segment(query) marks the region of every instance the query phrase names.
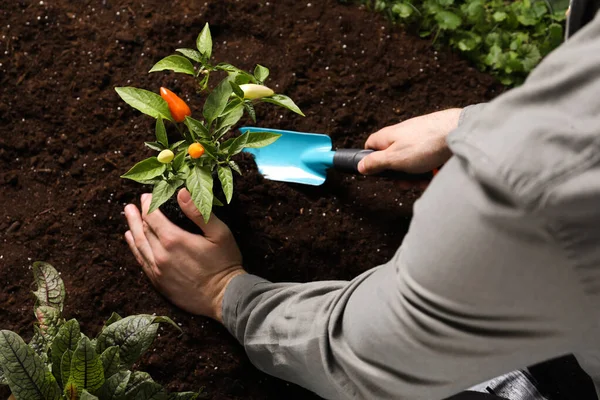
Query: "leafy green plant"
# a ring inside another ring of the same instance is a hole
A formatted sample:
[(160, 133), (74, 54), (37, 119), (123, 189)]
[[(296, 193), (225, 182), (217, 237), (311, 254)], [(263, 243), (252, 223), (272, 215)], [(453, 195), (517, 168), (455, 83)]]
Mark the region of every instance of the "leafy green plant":
[(153, 344), (160, 323), (166, 323), (180, 329), (168, 316), (138, 315), (121, 318), (116, 312), (109, 318), (96, 338), (90, 339), (80, 331), (80, 325), (76, 319), (66, 321), (62, 315), (65, 293), (64, 284), (58, 272), (49, 263), (37, 262), (32, 266), (37, 289), (34, 293), (37, 300), (33, 310), (38, 321), (34, 326), (34, 335), (28, 344), (15, 332), (0, 329), (0, 385), (8, 385), (15, 400), (130, 400), (195, 400), (201, 393), (190, 392), (169, 394), (145, 372), (130, 370), (135, 362)]
[(434, 41), (449, 44), (475, 62), (480, 69), (492, 72), (506, 85), (520, 84), (545, 55), (563, 42), (565, 14), (568, 2), (557, 2), (554, 7), (546, 0), (518, 0), (514, 1), (492, 0), (361, 0), (376, 11), (386, 12), (390, 18), (416, 29), (422, 37), (433, 37)]
[[(207, 90), (210, 78), (216, 73), (223, 73), (227, 76), (207, 95), (202, 111), (202, 116), (197, 119), (191, 117), (191, 110), (184, 101), (168, 90), (161, 88), (161, 96), (152, 92), (132, 87), (117, 87), (116, 91), (123, 100), (136, 109), (156, 119), (156, 141), (144, 143), (150, 148), (160, 152), (158, 157), (152, 157), (138, 163), (121, 177), (154, 186), (149, 212), (153, 212), (176, 193), (179, 187), (184, 186), (190, 191), (192, 199), (206, 221), (209, 219), (213, 205), (224, 205), (213, 193), (213, 171), (218, 176), (227, 204), (231, 201), (233, 193), (233, 171), (241, 175), (239, 167), (232, 158), (246, 148), (257, 148), (266, 146), (277, 140), (280, 135), (266, 132), (250, 132), (223, 140), (246, 113), (256, 122), (255, 104), (259, 102), (270, 103), (304, 115), (291, 98), (277, 93), (263, 85), (269, 75), (269, 69), (258, 64), (252, 73), (244, 71), (228, 63), (214, 63), (212, 59), (212, 39), (208, 23), (196, 39), (196, 49), (182, 48), (176, 50), (179, 54), (170, 55), (156, 63), (149, 72), (169, 70), (194, 77), (199, 92)], [(173, 143), (169, 142), (165, 126), (166, 120), (174, 125), (182, 139)]]

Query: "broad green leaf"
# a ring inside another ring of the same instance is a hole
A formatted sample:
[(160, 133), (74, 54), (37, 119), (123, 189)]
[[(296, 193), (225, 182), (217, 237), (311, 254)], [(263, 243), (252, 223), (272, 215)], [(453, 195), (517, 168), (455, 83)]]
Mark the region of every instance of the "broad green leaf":
[(73, 353), (71, 363), (69, 382), (75, 384), (78, 389), (85, 389), (92, 392), (97, 390), (103, 385), (105, 380), (104, 375), (104, 369), (99, 356), (96, 352), (89, 338), (84, 336), (79, 342), (76, 349)]
[(217, 198), (219, 197), (213, 196), (213, 206), (221, 207), (224, 206), (223, 202), (222, 202)]
[(170, 393), (168, 396), (168, 400), (196, 400), (201, 394), (202, 393), (194, 392), (180, 392), (176, 393)]
[(109, 378), (118, 372), (120, 368), (120, 364), (119, 346), (111, 346), (106, 349), (100, 356), (103, 367), (105, 379)]
[(44, 364), (43, 360), (15, 333), (7, 330), (0, 330), (0, 367), (12, 393), (17, 400), (59, 400), (61, 396), (60, 388), (51, 373)]
[(461, 25), (462, 21), (460, 16), (452, 12), (443, 10), (445, 11), (440, 11), (434, 16), (441, 30), (455, 30)]
[(228, 205), (231, 201), (233, 193), (233, 176), (231, 168), (228, 166), (218, 166), (218, 175), (224, 194), (225, 194)]
[(206, 155), (210, 158), (216, 160), (217, 158), (217, 153), (218, 153), (216, 148), (210, 141), (199, 139), (199, 143), (201, 143), (205, 150), (205, 155)]
[(149, 315), (137, 315), (124, 318), (112, 324), (104, 329), (98, 336), (96, 350), (98, 353), (102, 353), (111, 346), (120, 346), (120, 358), (122, 363), (128, 366), (132, 365), (150, 346), (155, 339), (158, 328), (158, 323), (165, 322), (172, 324), (179, 329), (172, 321), (165, 317), (161, 317)]
[(392, 8), (392, 12), (397, 16), (404, 19), (408, 18), (413, 14), (414, 10), (411, 6), (405, 3), (396, 3)]
[(86, 390), (83, 390), (79, 398), (79, 400), (98, 400), (98, 397), (95, 396), (90, 393)]
[(203, 138), (210, 139), (210, 133), (206, 127), (202, 122), (188, 116), (187, 115), (184, 122), (187, 127), (192, 134), (194, 139), (199, 137)]
[(261, 99), (262, 101), (274, 104), (283, 107), (300, 115), (305, 116), (299, 108), (293, 101), (292, 99), (287, 96), (279, 94), (276, 94), (270, 97), (266, 97)]
[(231, 160), (228, 163), (231, 169), (236, 172), (240, 175), (242, 175), (242, 173), (238, 165), (235, 161)]
[(81, 335), (80, 328), (78, 321), (72, 318), (61, 326), (56, 337), (51, 346), (52, 367), (52, 372), (60, 386), (67, 382), (62, 382), (61, 363), (64, 353), (69, 350), (75, 351)]
[(171, 144), (170, 149), (175, 152), (182, 151), (180, 150), (187, 149), (187, 145), (185, 140), (182, 140)]
[(168, 141), (168, 139), (164, 123), (162, 118), (158, 117), (156, 121), (155, 131), (156, 135), (157, 142), (158, 142), (164, 146), (165, 148), (169, 146)]
[(195, 71), (193, 66), (189, 59), (185, 57), (178, 55), (170, 55), (157, 62), (151, 69), (149, 73), (166, 70), (171, 70), (175, 72), (182, 73), (190, 75), (195, 75)]
[(190, 193), (194, 203), (202, 215), (205, 222), (208, 222), (211, 214), (213, 202), (213, 180), (211, 170), (194, 166), (191, 170), (189, 175), (186, 180), (186, 186)]
[(132, 374), (131, 371), (122, 371), (113, 375), (105, 381), (104, 385), (101, 388), (98, 393), (100, 399), (105, 400), (117, 400), (122, 399)]
[(110, 317), (106, 321), (104, 324), (104, 325), (103, 329), (115, 322), (116, 322), (122, 319), (122, 318), (118, 313), (114, 312), (113, 312)]
[[(238, 103), (235, 107), (230, 110), (227, 114), (221, 117), (217, 121), (217, 129), (219, 130), (223, 129), (227, 129), (239, 122), (243, 115), (244, 111), (244, 107), (242, 103)], [(220, 134), (222, 136), (226, 131)]]
[(443, 7), (448, 7), (454, 4), (454, 0), (438, 0), (438, 3)]
[(227, 105), (230, 96), (233, 90), (227, 79), (225, 79), (210, 93), (204, 105), (203, 114), (208, 126), (210, 126), (215, 119), (223, 112)]
[(159, 152), (165, 149), (165, 148), (161, 143), (157, 142), (144, 142), (145, 146), (151, 149)]
[(120, 177), (136, 181), (142, 183), (145, 181), (152, 179), (161, 175), (166, 171), (167, 165), (162, 163), (158, 161), (157, 157), (152, 157), (138, 163), (127, 172)]
[(542, 57), (539, 50), (536, 45), (528, 44), (523, 44), (519, 50), (519, 52), (522, 58), (522, 62), (525, 72), (531, 71), (540, 61)]
[(275, 142), (282, 135), (269, 132), (247, 132), (237, 137), (231, 144), (228, 149), (228, 154), (233, 155), (237, 154), (245, 148), (257, 148), (264, 147), (270, 144)]
[(203, 29), (199, 35), (196, 42), (197, 48), (202, 56), (207, 60), (211, 59), (212, 52), (212, 48), (213, 44), (210, 30), (208, 22), (206, 23)]
[(69, 381), (72, 358), (74, 351), (70, 350), (67, 350), (63, 355), (60, 365), (61, 377), (62, 384), (66, 386), (67, 382)]
[(175, 50), (192, 60), (200, 63), (202, 62), (202, 58), (200, 52), (196, 50), (192, 49), (184, 48), (180, 48)]
[(0, 369), (0, 385), (8, 385), (8, 382), (1, 368)]
[(155, 382), (143, 382), (138, 386), (135, 394), (132, 398), (132, 400), (167, 400), (167, 394), (161, 385)]
[(57, 270), (50, 264), (43, 262), (34, 262), (33, 267), (34, 278), (37, 285), (37, 289), (34, 293), (37, 299), (37, 304), (43, 306), (48, 306), (53, 307), (62, 312), (65, 296), (65, 289), (64, 284)]
[(48, 345), (51, 345), (60, 328), (64, 321), (61, 317), (60, 311), (56, 308), (49, 306), (41, 306), (35, 309), (35, 313), (39, 326), (41, 333), (46, 340)]
[(522, 25), (527, 26), (532, 26), (536, 25), (539, 21), (537, 16), (536, 16), (534, 11), (531, 9), (525, 9), (522, 14), (517, 16), (517, 19)]
[(136, 372), (131, 373), (129, 381), (126, 387), (125, 392), (123, 395), (123, 398), (128, 399), (132, 399), (137, 393), (142, 385), (147, 382), (154, 383), (153, 379), (151, 377), (148, 373), (139, 371), (134, 371)]
[(266, 79), (268, 78), (269, 74), (269, 69), (259, 64), (255, 66), (254, 72), (254, 76), (259, 84), (263, 84)]
[(166, 101), (158, 94), (145, 90), (132, 87), (117, 87), (115, 89), (121, 98), (132, 107), (145, 114), (155, 118), (161, 117), (170, 121), (173, 121)]
[(78, 400), (78, 399), (80, 395), (80, 389), (72, 382), (67, 382), (64, 389), (64, 394), (63, 399), (68, 400)]
[(173, 183), (169, 181), (159, 181), (154, 187), (152, 194), (152, 199), (149, 207), (148, 214), (152, 213), (154, 211), (171, 198), (175, 193), (178, 187)]
[(174, 171), (177, 172), (181, 169), (185, 162), (186, 152), (184, 151), (180, 151), (175, 157), (172, 164)]

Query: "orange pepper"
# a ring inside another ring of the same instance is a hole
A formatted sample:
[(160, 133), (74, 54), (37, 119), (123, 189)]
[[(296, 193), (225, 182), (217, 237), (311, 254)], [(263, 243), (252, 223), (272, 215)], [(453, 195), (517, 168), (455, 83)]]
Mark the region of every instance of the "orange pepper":
[(161, 87), (160, 92), (161, 97), (167, 102), (169, 109), (173, 118), (176, 122), (180, 122), (184, 121), (186, 116), (191, 116), (191, 111), (188, 105), (178, 96), (174, 93), (168, 89)]
[(199, 143), (192, 143), (188, 148), (188, 153), (192, 159), (197, 159), (201, 157), (204, 154), (205, 150), (203, 146)]

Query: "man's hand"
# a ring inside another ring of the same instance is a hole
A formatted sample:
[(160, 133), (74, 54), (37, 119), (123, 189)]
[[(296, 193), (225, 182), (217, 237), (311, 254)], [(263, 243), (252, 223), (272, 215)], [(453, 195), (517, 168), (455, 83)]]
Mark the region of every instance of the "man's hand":
[(365, 148), (378, 150), (364, 158), (358, 165), (359, 172), (366, 175), (378, 173), (385, 170), (394, 170), (412, 173), (424, 173), (438, 167), (444, 163), (451, 157), (451, 153), (446, 144), (446, 136), (458, 126), (461, 109), (450, 109), (413, 118), (392, 126), (386, 127), (371, 135), (365, 143)]
[(142, 215), (134, 204), (126, 205), (125, 213), (130, 230), (125, 233), (125, 238), (135, 257), (155, 287), (177, 306), (191, 313), (210, 317), (222, 322), (221, 311), (223, 297), (226, 287), (232, 278), (245, 272), (242, 267), (242, 258), (234, 238), (226, 225), (215, 216), (211, 216), (209, 223), (205, 224), (203, 219), (190, 197), (189, 191), (182, 189), (178, 195), (177, 200), (185, 215), (202, 229), (204, 236), (191, 234), (171, 223), (159, 210), (147, 215), (152, 195), (144, 194), (141, 199)]

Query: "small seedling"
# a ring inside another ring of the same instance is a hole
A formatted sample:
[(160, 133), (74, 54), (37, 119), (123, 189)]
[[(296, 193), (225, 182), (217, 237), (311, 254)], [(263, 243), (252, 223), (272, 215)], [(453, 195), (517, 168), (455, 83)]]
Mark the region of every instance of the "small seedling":
[(161, 385), (153, 381), (149, 374), (139, 371), (131, 371), (132, 366), (151, 345), (156, 337), (160, 323), (167, 323), (181, 330), (168, 316), (138, 315), (121, 318), (116, 312), (107, 320), (98, 336), (92, 340), (80, 331), (80, 325), (76, 319), (66, 321), (62, 315), (65, 293), (64, 284), (57, 271), (49, 263), (37, 262), (32, 266), (37, 289), (34, 294), (37, 299), (34, 309), (37, 322), (34, 326), (34, 335), (28, 344), (15, 332), (0, 329), (0, 385), (8, 385), (15, 400), (194, 400), (202, 395), (196, 392), (168, 393)]
[[(193, 112), (184, 100), (166, 88), (160, 88), (160, 95), (152, 92), (131, 87), (117, 87), (116, 91), (123, 100), (136, 109), (156, 119), (156, 141), (146, 142), (146, 146), (159, 152), (158, 156), (141, 161), (121, 177), (153, 186), (152, 199), (148, 213), (152, 212), (173, 196), (182, 185), (189, 190), (192, 200), (207, 222), (214, 205), (223, 205), (222, 201), (213, 195), (213, 172), (215, 169), (227, 203), (231, 201), (233, 194), (233, 171), (241, 175), (240, 168), (232, 158), (246, 148), (258, 148), (266, 146), (277, 140), (280, 135), (267, 132), (250, 132), (222, 140), (246, 113), (256, 122), (255, 104), (260, 102), (269, 103), (288, 109), (300, 115), (304, 115), (298, 107), (289, 97), (275, 92), (263, 84), (269, 75), (269, 69), (258, 64), (252, 73), (244, 71), (228, 63), (213, 63), (212, 58), (212, 39), (208, 23), (196, 39), (196, 49), (184, 48), (175, 50), (180, 54), (171, 55), (157, 62), (149, 72), (168, 70), (188, 75), (194, 78), (200, 92), (207, 90), (211, 74), (222, 72), (227, 75), (206, 97), (201, 116), (192, 118)], [(171, 144), (168, 139), (165, 122), (171, 122), (183, 139)]]

